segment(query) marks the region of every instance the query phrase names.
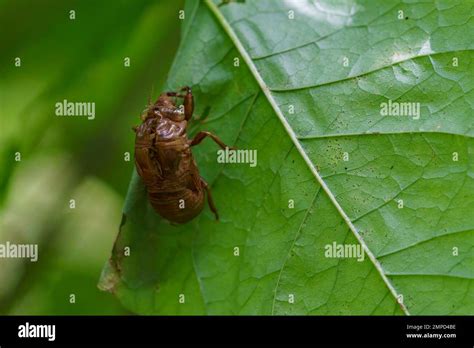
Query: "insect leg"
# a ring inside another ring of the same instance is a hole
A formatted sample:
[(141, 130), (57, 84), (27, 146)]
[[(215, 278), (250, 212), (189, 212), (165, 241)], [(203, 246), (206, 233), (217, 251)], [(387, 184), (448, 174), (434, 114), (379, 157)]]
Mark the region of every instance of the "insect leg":
[(190, 120), (193, 114), (194, 108), (194, 100), (192, 92), (190, 87), (186, 86), (180, 89), (182, 91), (186, 91), (186, 93), (182, 94), (174, 92), (167, 92), (166, 95), (169, 96), (177, 97), (182, 98), (184, 99), (183, 103), (184, 109), (185, 118), (186, 120)]
[(212, 138), (222, 149), (231, 148), (229, 149), (234, 149), (234, 148), (227, 145), (219, 138), (215, 135), (207, 131), (202, 131), (198, 133), (197, 133), (195, 137), (191, 140), (190, 145), (191, 146), (197, 145), (202, 142), (202, 140), (206, 138), (208, 136)]
[(207, 182), (201, 177), (201, 183), (202, 187), (206, 190), (207, 197), (209, 206), (212, 212), (214, 213), (216, 220), (220, 220), (219, 219), (218, 213), (213, 200), (212, 198), (211, 191)]
[(191, 88), (186, 86), (181, 89), (181, 91), (186, 91), (186, 93), (184, 96), (184, 103), (183, 101), (185, 117), (186, 120), (190, 120), (193, 114), (194, 108), (194, 100)]

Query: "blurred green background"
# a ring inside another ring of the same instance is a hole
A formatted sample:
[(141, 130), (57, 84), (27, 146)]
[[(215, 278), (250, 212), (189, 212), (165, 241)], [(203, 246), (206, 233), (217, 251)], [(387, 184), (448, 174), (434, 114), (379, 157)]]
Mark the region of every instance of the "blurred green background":
[[(0, 0), (0, 243), (38, 243), (39, 260), (35, 263), (25, 259), (0, 259), (0, 314), (127, 314), (113, 295), (98, 290), (97, 283), (103, 266), (109, 255), (120, 223), (122, 206), (133, 167), (133, 133), (130, 128), (139, 122), (138, 117), (146, 105), (153, 87), (156, 96), (165, 80), (179, 41), (181, 1), (135, 0), (32, 1)], [(95, 102), (95, 120), (84, 117), (56, 117), (55, 103), (64, 101)], [(70, 198), (76, 201), (76, 209), (69, 209)], [(130, 57), (130, 67), (123, 66), (125, 57)], [(125, 152), (130, 152), (130, 162), (124, 160)], [(75, 294), (75, 304), (70, 303), (70, 294)], [(21, 58), (21, 66), (15, 66), (16, 57)], [(16, 152), (21, 153), (21, 161), (15, 161)], [(75, 20), (70, 19), (71, 10), (75, 11)]]

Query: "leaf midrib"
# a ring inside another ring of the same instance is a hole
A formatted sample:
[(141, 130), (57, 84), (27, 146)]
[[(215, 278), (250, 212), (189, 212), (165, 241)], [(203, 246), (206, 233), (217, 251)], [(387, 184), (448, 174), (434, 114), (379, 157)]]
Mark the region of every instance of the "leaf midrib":
[[(359, 233), (356, 228), (335, 197), (317, 170), (304, 150), (296, 135), (277, 104), (269, 88), (259, 73), (251, 58), (230, 25), (214, 3), (210, 0), (205, 0), (206, 5), (216, 18), (244, 60), (247, 66), (279, 119), (292, 141), (313, 175), (321, 186), (332, 203), (360, 244), (378, 272), (389, 290), (397, 302), (398, 295), (394, 287), (383, 270), (382, 267)], [(400, 303), (401, 308), (406, 315), (410, 315), (404, 303)]]

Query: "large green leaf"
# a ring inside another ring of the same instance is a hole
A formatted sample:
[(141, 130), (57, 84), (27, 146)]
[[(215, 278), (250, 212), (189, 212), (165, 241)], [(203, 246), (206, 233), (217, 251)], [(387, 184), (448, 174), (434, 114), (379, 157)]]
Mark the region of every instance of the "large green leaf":
[[(145, 187), (134, 172), (124, 210), (124, 217), (111, 260), (104, 270), (100, 286), (114, 292), (126, 306), (137, 313), (162, 314), (473, 314), (474, 240), (473, 103), (473, 2), (459, 1), (436, 2), (358, 1), (258, 1), (222, 3), (190, 1), (186, 5), (182, 42), (165, 88), (193, 85), (199, 115), (210, 106), (210, 117), (196, 128), (210, 130), (238, 148), (258, 150), (258, 165), (254, 168), (244, 164), (219, 164), (216, 160), (216, 146), (210, 140), (193, 150), (203, 177), (210, 182), (222, 219), (217, 223), (207, 208), (195, 221), (175, 227), (160, 219), (147, 202)], [(381, 104), (388, 101), (421, 103), (420, 117), (381, 116)], [(365, 259), (325, 257), (325, 247), (334, 243), (359, 244), (365, 249)], [(131, 255), (123, 255), (128, 246)]]

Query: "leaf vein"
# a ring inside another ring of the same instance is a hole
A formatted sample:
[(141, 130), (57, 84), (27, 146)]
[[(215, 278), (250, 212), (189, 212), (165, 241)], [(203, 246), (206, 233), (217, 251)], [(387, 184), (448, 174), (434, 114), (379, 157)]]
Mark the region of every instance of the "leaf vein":
[[(331, 201), (336, 209), (350, 229), (363, 248), (365, 252), (379, 273), (382, 279), (396, 300), (398, 295), (390, 280), (387, 277), (380, 264), (347, 215), (309, 158), (288, 122), (279, 108), (270, 90), (260, 75), (257, 69), (249, 55), (232, 28), (227, 22), (225, 18), (214, 3), (209, 0), (204, 0), (209, 9), (214, 15), (238, 50), (266, 97), (276, 114), (282, 123), (290, 138), (301, 155), (312, 173)], [(404, 304), (400, 304), (406, 315), (409, 315), (408, 310)]]

